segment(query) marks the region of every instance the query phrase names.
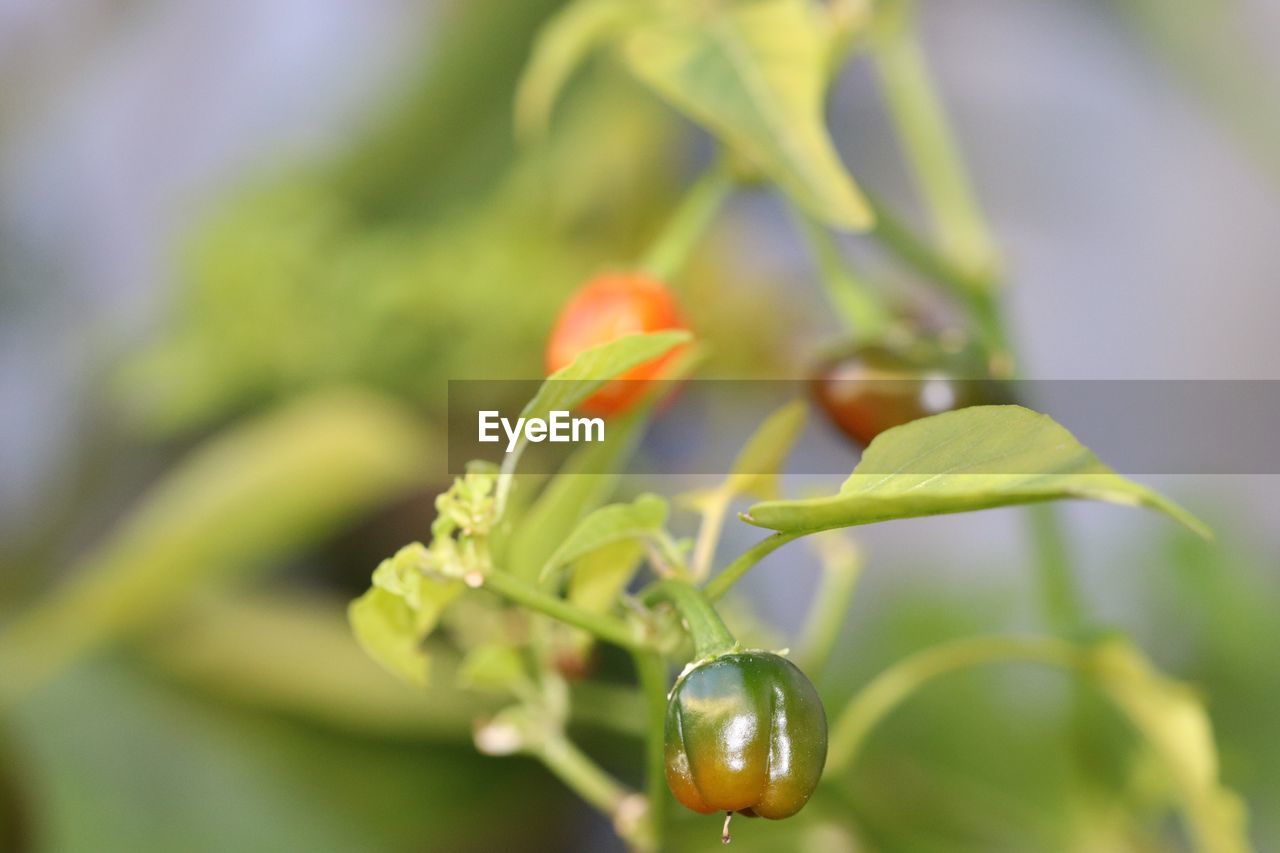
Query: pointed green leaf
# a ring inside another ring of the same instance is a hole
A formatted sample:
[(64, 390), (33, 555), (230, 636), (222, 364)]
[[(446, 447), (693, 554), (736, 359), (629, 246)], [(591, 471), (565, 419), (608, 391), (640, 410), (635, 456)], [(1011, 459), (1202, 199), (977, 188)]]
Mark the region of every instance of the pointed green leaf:
[[(584, 555), (573, 562), (565, 595), (570, 602), (581, 609), (594, 613), (608, 613), (618, 606), (619, 597), (628, 586), (639, 567), (644, 554), (643, 544), (631, 538), (605, 545)], [(567, 644), (580, 655), (584, 655), (595, 643), (595, 637), (586, 631), (566, 626)]]
[(807, 405), (801, 400), (796, 400), (776, 410), (764, 421), (748, 441), (736, 459), (730, 476), (724, 487), (733, 496), (747, 494), (767, 499), (776, 497), (778, 476), (788, 455), (804, 428), (807, 417)]
[(548, 560), (542, 571), (542, 578), (548, 578), (557, 570), (582, 556), (610, 544), (630, 540), (642, 540), (661, 532), (668, 516), (668, 505), (666, 500), (654, 494), (642, 494), (629, 504), (613, 504), (599, 508), (582, 519), (567, 538)]
[(615, 542), (598, 548), (577, 559), (573, 564), (566, 596), (574, 604), (591, 612), (601, 613), (608, 612), (616, 603), (619, 595), (628, 585), (638, 567), (644, 552), (641, 544), (633, 539)]
[(762, 170), (804, 208), (830, 226), (851, 230), (865, 230), (873, 224), (873, 213), (840, 160), (824, 123), (823, 104), (827, 84), (831, 31), (820, 10), (808, 0), (757, 0), (746, 3), (681, 4), (656, 21), (636, 24), (622, 40), (624, 58), (635, 75)]
[(546, 132), (555, 103), (571, 76), (593, 52), (622, 32), (645, 11), (643, 5), (630, 0), (577, 0), (560, 11), (543, 26), (536, 39), (530, 59), (520, 78), (515, 100), (515, 124), (517, 133), (524, 138), (530, 138)]
[(553, 410), (571, 410), (605, 384), (634, 367), (659, 358), (678, 346), (692, 340), (692, 334), (681, 329), (643, 334), (631, 334), (584, 351), (573, 362), (549, 376), (522, 411), (521, 418), (544, 418)]
[(429, 659), (421, 649), (415, 626), (415, 614), (403, 599), (383, 589), (374, 587), (352, 602), (349, 608), (348, 617), (357, 640), (366, 653), (389, 672), (414, 685), (424, 686), (428, 683)]
[(803, 429), (807, 418), (807, 407), (803, 401), (797, 400), (782, 407), (766, 418), (748, 440), (735, 460), (729, 476), (717, 486), (691, 492), (679, 496), (677, 500), (687, 507), (704, 512), (711, 511), (716, 507), (725, 507), (735, 498), (741, 495), (750, 495), (764, 500), (778, 498), (778, 476), (787, 456)]
[(426, 686), (429, 661), (421, 644), (435, 627), (444, 608), (464, 590), (462, 582), (428, 577), (421, 570), (426, 554), (426, 548), (417, 542), (403, 548), (393, 557), (383, 561), (374, 572), (371, 589), (351, 603), (347, 615), (360, 646), (376, 661), (391, 673), (415, 685)]
[(565, 539), (578, 520), (607, 501), (617, 485), (619, 468), (635, 446), (644, 419), (632, 415), (610, 426), (609, 441), (585, 445), (575, 451), (526, 512), (519, 517), (506, 548), (505, 569), (529, 581), (535, 579), (551, 555)]
[[(675, 348), (692, 340), (692, 334), (684, 330), (670, 330), (660, 332), (627, 335), (584, 351), (572, 362), (549, 376), (520, 413), (521, 418), (546, 418), (551, 411), (571, 410), (606, 383), (634, 367), (659, 358)], [(522, 434), (515, 446), (503, 459), (502, 476), (498, 486), (499, 506), (505, 506), (505, 496), (527, 441)]]
[(1018, 406), (971, 407), (918, 420), (884, 432), (872, 442), (857, 467), (836, 495), (817, 499), (769, 501), (751, 506), (743, 520), (778, 531), (798, 534), (888, 520), (1072, 498), (1146, 507), (1160, 511), (1206, 537), (1212, 535), (1203, 523), (1169, 499), (1112, 471), (1053, 419)]

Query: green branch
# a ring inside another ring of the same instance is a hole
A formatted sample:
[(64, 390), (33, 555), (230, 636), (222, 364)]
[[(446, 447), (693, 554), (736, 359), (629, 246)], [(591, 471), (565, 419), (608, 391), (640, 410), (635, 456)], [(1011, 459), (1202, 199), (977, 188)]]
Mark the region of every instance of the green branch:
[(1064, 667), (1083, 667), (1085, 656), (1065, 641), (1049, 638), (977, 637), (952, 641), (917, 652), (880, 673), (849, 702), (831, 726), (826, 771), (827, 775), (843, 773), (851, 767), (871, 731), (898, 706), (927, 683), (947, 673), (997, 661), (1028, 661)]
[(873, 42), (872, 53), (889, 110), (907, 155), (908, 167), (932, 212), (944, 252), (976, 284), (992, 285), (996, 266), (994, 242), (976, 199), (944, 110), (936, 94), (926, 62), (916, 37), (910, 26), (901, 23), (887, 27)]
[(819, 278), (825, 289), (830, 303), (840, 315), (847, 330), (863, 339), (872, 340), (880, 336), (893, 319), (893, 315), (878, 292), (855, 273), (828, 230), (806, 213), (791, 207), (793, 217), (806, 240), (818, 268)]
[(639, 683), (647, 708), (645, 746), (645, 786), (648, 808), (649, 835), (657, 849), (661, 849), (665, 827), (668, 801), (665, 776), (665, 721), (667, 698), (667, 667), (661, 655), (655, 652), (636, 652), (633, 657)]
[(822, 575), (804, 623), (806, 627), (794, 658), (803, 670), (816, 677), (825, 668), (845, 620), (863, 565), (861, 552), (847, 535), (831, 534), (813, 539), (822, 561)]
[(483, 586), (509, 600), (586, 631), (600, 639), (630, 651), (639, 652), (648, 649), (646, 644), (627, 623), (613, 617), (584, 610), (563, 599), (545, 592), (533, 585), (507, 572), (491, 571), (483, 576)]
[(696, 659), (703, 659), (722, 654), (737, 647), (737, 643), (702, 590), (687, 583), (676, 580), (665, 580), (657, 582), (641, 593), (641, 600), (650, 605), (663, 601), (671, 603), (678, 610), (689, 633), (694, 641)]
[(707, 169), (692, 185), (640, 263), (640, 269), (659, 280), (668, 281), (680, 271), (727, 198), (735, 183), (732, 171), (723, 159)]
[(707, 597), (713, 601), (718, 600), (752, 568), (761, 560), (778, 548), (799, 537), (802, 533), (774, 533), (742, 554), (707, 584), (704, 590)]

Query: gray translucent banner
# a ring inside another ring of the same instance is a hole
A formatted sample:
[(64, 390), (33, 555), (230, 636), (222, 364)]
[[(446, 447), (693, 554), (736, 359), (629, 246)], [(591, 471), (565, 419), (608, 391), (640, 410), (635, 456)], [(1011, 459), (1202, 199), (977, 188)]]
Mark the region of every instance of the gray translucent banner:
[[(1011, 401), (1053, 417), (1112, 469), (1131, 475), (1231, 475), (1280, 474), (1280, 380), (1053, 380), (1008, 382), (997, 387), (986, 381), (862, 379), (827, 386), (826, 396), (852, 402), (855, 415), (865, 421), (915, 398), (937, 407), (958, 400)], [(810, 418), (785, 467), (793, 474), (848, 474), (859, 452), (816, 401), (811, 384), (803, 381), (698, 380), (679, 383), (633, 383), (636, 394), (660, 398), (645, 429), (628, 433), (626, 418), (613, 414), (573, 425), (572, 419), (596, 417), (589, 405), (547, 424), (540, 441), (536, 428), (519, 466), (524, 473), (553, 473), (574, 450), (596, 444), (602, 423), (604, 445), (622, 452), (621, 442), (637, 442), (626, 470), (660, 474), (720, 475), (728, 473), (742, 446), (768, 414), (789, 401), (800, 399), (809, 402)], [(521, 410), (542, 384), (536, 380), (457, 380), (449, 382), (448, 455), (450, 473), (460, 473), (473, 458), (502, 463)], [(905, 473), (933, 473), (928, 453), (900, 469)], [(627, 398), (632, 388), (615, 382), (610, 396)], [(483, 427), (497, 441), (480, 440)], [(601, 473), (585, 464), (584, 473)], [(561, 382), (563, 392), (578, 391)], [(553, 432), (567, 440), (551, 441)]]

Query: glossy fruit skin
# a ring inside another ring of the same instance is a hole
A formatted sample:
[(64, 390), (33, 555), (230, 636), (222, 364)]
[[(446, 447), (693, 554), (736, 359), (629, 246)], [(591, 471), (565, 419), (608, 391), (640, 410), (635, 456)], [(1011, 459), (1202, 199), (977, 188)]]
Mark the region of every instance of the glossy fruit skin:
[(804, 806), (820, 780), (827, 753), (827, 724), (824, 710), (814, 686), (794, 664), (777, 655), (759, 650), (724, 654), (696, 667), (677, 682), (668, 704), (665, 728), (666, 778), (673, 795), (685, 806), (698, 813), (732, 812), (780, 820), (795, 814)]
[(810, 379), (811, 394), (831, 423), (855, 444), (863, 449), (884, 430), (924, 417), (964, 407), (1014, 402), (1009, 387), (990, 377), (979, 353), (972, 349), (949, 350), (928, 339), (898, 345), (876, 344), (840, 350), (819, 361)]
[[(579, 289), (562, 308), (548, 342), (545, 357), (546, 371), (551, 373), (569, 364), (583, 351), (629, 334), (687, 328), (674, 297), (662, 282), (637, 273), (621, 273), (598, 276)], [(670, 364), (680, 357), (683, 347), (678, 347), (659, 358), (636, 366), (599, 390), (580, 405), (583, 411), (606, 416), (622, 414), (629, 410), (644, 396), (646, 389), (644, 381), (661, 376)]]

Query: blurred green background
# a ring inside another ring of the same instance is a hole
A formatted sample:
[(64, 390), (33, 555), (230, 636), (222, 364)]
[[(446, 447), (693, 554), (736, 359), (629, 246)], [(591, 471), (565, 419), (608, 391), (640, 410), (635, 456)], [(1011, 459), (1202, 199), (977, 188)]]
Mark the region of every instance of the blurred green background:
[[(343, 611), (380, 559), (428, 530), (432, 495), (445, 486), (443, 422), (448, 379), (538, 377), (544, 336), (559, 303), (584, 277), (638, 257), (709, 153), (708, 141), (604, 60), (574, 83), (547, 142), (518, 150), (511, 131), (511, 93), (537, 27), (559, 4), (548, 0), (349, 4), (333, 0), (0, 3), (0, 650), (0, 851), (615, 850), (608, 826), (529, 760), (481, 758), (470, 746), (471, 720), (489, 701), (442, 687), (418, 694), (376, 669), (351, 640)], [(1270, 3), (987, 1), (922, 4), (923, 38), (1011, 267), (1013, 321), (1034, 378), (1280, 378), (1275, 234), (1280, 232), (1280, 70), (1269, 47), (1280, 27)], [(1162, 790), (1135, 754), (1131, 732), (1100, 703), (1089, 711), (1092, 753), (1070, 740), (1070, 684), (1059, 675), (1006, 666), (940, 681), (887, 722), (858, 764), (791, 823), (742, 825), (734, 843), (752, 850), (1181, 850)], [(1217, 542), (1201, 543), (1159, 521), (1103, 507), (1072, 507), (1068, 516), (1088, 598), (1106, 626), (1128, 631), (1166, 671), (1202, 692), (1217, 732), (1225, 782), (1247, 799), (1257, 849), (1280, 848), (1280, 621), (1280, 477), (1166, 477), (1157, 482), (1217, 528)], [(822, 690), (830, 708), (902, 655), (948, 637), (1035, 627), (1035, 605), (1019, 517), (1004, 511), (891, 525), (861, 537), (871, 560)], [(774, 197), (750, 191), (734, 201), (679, 283), (680, 296), (709, 350), (708, 376), (796, 377), (820, 341), (836, 334), (798, 239)], [(863, 185), (914, 213), (903, 168), (867, 70), (855, 61), (834, 88), (829, 121), (844, 158)], [(767, 561), (745, 584), (748, 608), (794, 638), (817, 572), (801, 547)], [(591, 728), (579, 731), (588, 750), (628, 780), (638, 777), (638, 744)], [(846, 247), (887, 282), (922, 300), (920, 285), (855, 239)], [(673, 847), (718, 848), (707, 821), (678, 815)], [(626, 662), (604, 657), (604, 679), (625, 679)]]

